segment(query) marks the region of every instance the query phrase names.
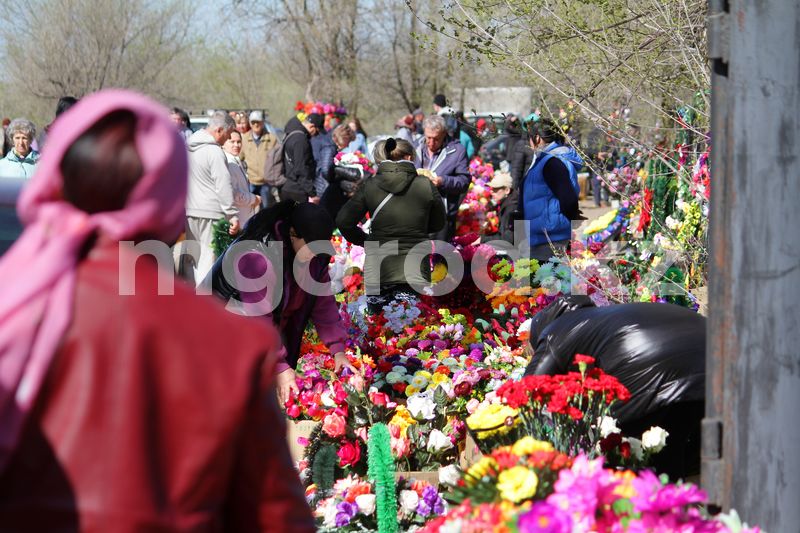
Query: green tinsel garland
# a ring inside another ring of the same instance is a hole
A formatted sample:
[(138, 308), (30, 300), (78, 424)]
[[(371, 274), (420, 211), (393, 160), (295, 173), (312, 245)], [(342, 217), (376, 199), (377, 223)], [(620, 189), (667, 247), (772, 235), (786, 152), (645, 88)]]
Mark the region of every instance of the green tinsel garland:
[(391, 453), (390, 434), (387, 425), (378, 422), (369, 429), (368, 452), (368, 477), (375, 485), (378, 529), (378, 533), (398, 533), (397, 514), (397, 508), (394, 460)]
[(311, 469), (312, 481), (317, 487), (318, 492), (324, 497), (331, 491), (335, 482), (336, 475), (336, 465), (338, 458), (335, 444), (326, 443), (320, 446), (319, 449), (314, 457)]
[(221, 256), (222, 254), (230, 245), (234, 241), (235, 237), (229, 234), (230, 224), (227, 220), (223, 218), (214, 222), (212, 226), (213, 233), (212, 242), (212, 250), (217, 257)]

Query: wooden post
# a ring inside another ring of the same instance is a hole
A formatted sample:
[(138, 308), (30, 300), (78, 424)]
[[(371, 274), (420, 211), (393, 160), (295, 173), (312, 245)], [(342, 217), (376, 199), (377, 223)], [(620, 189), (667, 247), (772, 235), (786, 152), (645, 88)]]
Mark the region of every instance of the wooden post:
[(800, 3), (793, 0), (709, 0), (709, 56), (712, 61), (712, 179), (711, 189), (708, 372), (706, 419), (703, 426), (703, 484), (713, 500), (726, 508), (736, 508), (743, 519), (772, 532), (800, 532), (800, 176)]

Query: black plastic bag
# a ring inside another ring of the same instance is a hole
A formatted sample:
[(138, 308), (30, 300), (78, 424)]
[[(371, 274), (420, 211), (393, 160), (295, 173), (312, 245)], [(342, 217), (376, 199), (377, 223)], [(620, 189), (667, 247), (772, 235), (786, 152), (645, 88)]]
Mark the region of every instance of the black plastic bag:
[(532, 323), (530, 338), (534, 353), (525, 374), (561, 374), (569, 370), (575, 354), (585, 354), (596, 358), (596, 366), (617, 379), (631, 391), (631, 400), (614, 406), (613, 413), (623, 425), (627, 422), (639, 420), (668, 406), (689, 402), (704, 401), (705, 395), (706, 318), (686, 308), (666, 303), (636, 303), (597, 307), (585, 296), (561, 297), (536, 315)]

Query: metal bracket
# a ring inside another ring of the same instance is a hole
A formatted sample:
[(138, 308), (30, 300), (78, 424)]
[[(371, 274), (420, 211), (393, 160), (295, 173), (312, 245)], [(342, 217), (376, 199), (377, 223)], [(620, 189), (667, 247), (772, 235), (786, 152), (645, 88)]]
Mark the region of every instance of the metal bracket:
[(709, 58), (713, 60), (720, 60), (727, 65), (729, 60), (730, 46), (730, 15), (726, 12), (718, 12), (708, 15), (708, 48)]
[(724, 462), (722, 458), (722, 448), (723, 426), (721, 419), (717, 418), (703, 418), (702, 423), (701, 453), (702, 469), (702, 486), (707, 492), (710, 503), (723, 504), (724, 487), (723, 482)]

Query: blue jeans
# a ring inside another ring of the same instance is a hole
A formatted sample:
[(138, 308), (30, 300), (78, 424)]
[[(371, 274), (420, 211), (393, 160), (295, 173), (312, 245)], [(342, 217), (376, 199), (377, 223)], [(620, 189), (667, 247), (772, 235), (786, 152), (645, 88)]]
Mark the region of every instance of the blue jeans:
[(608, 202), (608, 191), (603, 185), (598, 174), (592, 174), (592, 186), (594, 201), (596, 207), (600, 207), (602, 201)]
[(261, 185), (256, 185), (251, 183), (249, 186), (252, 193), (261, 196), (261, 208), (264, 209), (269, 205), (270, 193), (270, 188), (267, 184)]

